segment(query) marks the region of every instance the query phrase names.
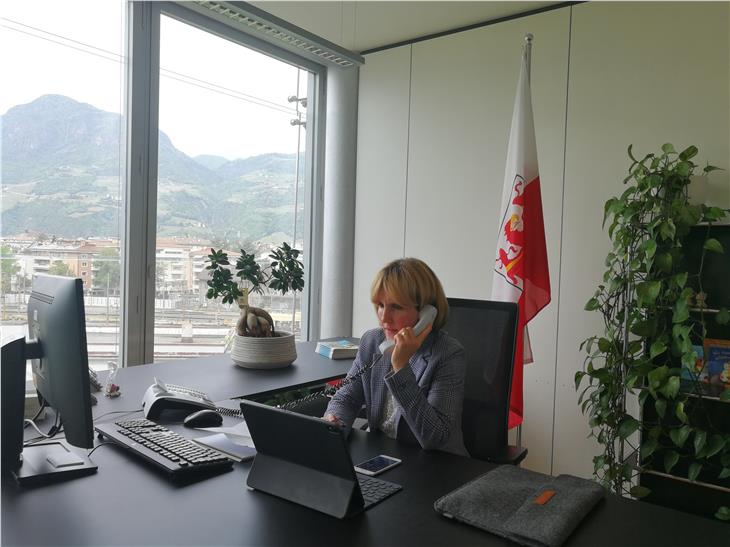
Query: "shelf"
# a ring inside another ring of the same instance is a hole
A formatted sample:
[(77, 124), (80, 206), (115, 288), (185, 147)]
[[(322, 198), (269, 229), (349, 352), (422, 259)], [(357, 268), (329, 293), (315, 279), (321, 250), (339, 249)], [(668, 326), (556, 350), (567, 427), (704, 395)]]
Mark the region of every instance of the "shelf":
[(678, 481), (689, 484), (708, 488), (730, 494), (730, 488), (715, 484), (705, 482), (697, 480), (693, 481), (685, 477), (678, 476), (655, 470), (642, 470), (641, 473)]
[[(726, 387), (718, 385), (700, 382), (698, 384), (702, 392), (701, 397), (707, 400), (714, 400), (719, 401), (722, 403), (730, 403), (730, 401), (720, 401), (719, 397)], [(687, 394), (690, 397), (698, 398), (700, 397), (694, 390), (695, 383), (690, 380), (682, 379), (680, 383), (680, 392)]]
[(715, 314), (719, 313), (720, 309), (708, 308), (701, 308), (693, 307), (695, 308), (690, 308), (690, 312), (697, 313), (702, 313)]

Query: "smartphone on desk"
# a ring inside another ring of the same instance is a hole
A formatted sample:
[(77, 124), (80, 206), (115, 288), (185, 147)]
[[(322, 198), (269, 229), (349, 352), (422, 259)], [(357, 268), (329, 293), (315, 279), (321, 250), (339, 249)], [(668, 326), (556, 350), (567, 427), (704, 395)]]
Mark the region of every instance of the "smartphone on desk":
[(401, 463), (400, 459), (385, 455), (379, 455), (375, 457), (355, 465), (354, 467), (356, 472), (371, 476), (376, 476), (391, 468), (396, 466)]

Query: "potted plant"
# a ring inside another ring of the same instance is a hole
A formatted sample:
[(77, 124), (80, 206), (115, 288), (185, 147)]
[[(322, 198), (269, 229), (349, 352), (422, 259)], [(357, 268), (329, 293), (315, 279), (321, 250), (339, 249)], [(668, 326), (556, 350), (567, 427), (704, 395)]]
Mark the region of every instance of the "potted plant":
[(242, 311), (233, 335), (232, 358), (237, 365), (247, 368), (275, 368), (287, 366), (296, 359), (296, 349), (293, 333), (276, 330), (273, 319), (267, 311), (249, 304), (249, 293), (254, 292), (262, 294), (266, 288), (284, 295), (291, 291), (300, 291), (304, 288), (303, 264), (299, 259), (300, 251), (291, 247), (287, 243), (283, 243), (269, 254), (271, 262), (263, 268), (257, 263), (254, 255), (242, 249), (235, 263), (235, 276), (232, 269), (228, 254), (222, 250), (212, 249), (208, 257), (206, 269), (211, 272), (206, 295), (208, 299), (221, 298), (223, 303), (236, 303)]
[[(587, 338), (580, 347), (587, 352), (583, 369), (575, 374), (576, 390), (585, 384), (579, 397), (579, 403), (603, 452), (593, 459), (595, 476), (614, 493), (643, 497), (651, 492), (635, 482), (638, 474), (648, 470), (658, 470), (665, 474), (680, 473), (690, 481), (696, 481), (701, 474), (711, 480), (724, 481), (730, 476), (730, 434), (708, 418), (696, 366), (702, 359), (695, 348), (706, 336), (708, 321), (726, 325), (730, 316), (727, 309), (705, 310), (701, 279), (706, 253), (723, 253), (722, 245), (709, 235), (710, 226), (726, 216), (727, 210), (690, 203), (687, 186), (697, 166), (690, 160), (699, 152), (694, 145), (678, 153), (671, 144), (664, 144), (661, 152), (636, 159), (630, 145), (628, 154), (632, 162), (625, 183), (630, 183), (621, 196), (609, 199), (605, 204), (604, 225), (609, 224), (608, 233), (613, 245), (605, 260), (606, 269), (602, 282), (585, 306), (586, 310), (600, 313), (604, 326), (602, 333)], [(706, 224), (700, 262), (689, 269), (684, 258), (684, 243), (691, 228), (701, 223)], [(635, 417), (627, 408), (627, 400), (635, 396), (643, 413)], [(717, 509), (717, 518), (730, 518), (730, 508), (723, 506)], [(730, 400), (729, 387), (720, 394), (719, 400)], [(628, 455), (638, 450), (638, 457), (632, 462)], [(707, 166), (702, 171), (708, 173), (718, 168)]]

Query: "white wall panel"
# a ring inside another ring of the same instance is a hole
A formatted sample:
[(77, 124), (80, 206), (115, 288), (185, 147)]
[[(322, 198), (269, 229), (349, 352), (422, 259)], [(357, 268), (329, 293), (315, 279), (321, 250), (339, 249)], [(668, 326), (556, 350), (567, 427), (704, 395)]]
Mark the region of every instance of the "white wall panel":
[[(658, 151), (664, 142), (673, 142), (677, 148), (696, 144), (701, 151), (695, 162), (703, 166), (706, 160), (728, 170), (729, 90), (728, 3), (598, 3), (579, 4), (573, 8), (570, 70), (562, 279), (561, 287), (555, 458), (555, 473), (568, 472), (589, 476), (592, 472), (591, 456), (598, 452), (593, 440), (587, 440), (587, 420), (579, 411), (573, 380), (574, 373), (582, 368), (583, 356), (577, 347), (584, 338), (600, 332), (602, 324), (597, 313), (583, 312), (583, 307), (601, 280), (604, 259), (609, 249), (607, 234), (600, 229), (604, 202), (613, 195), (620, 195), (629, 164), (625, 149), (633, 142), (636, 155)], [(710, 200), (727, 208), (728, 171), (715, 173), (711, 178)]]
[(410, 64), (411, 46), (404, 46), (368, 56), (366, 63), (360, 70), (358, 118), (358, 137), (353, 310), (353, 335), (359, 336), (367, 329), (377, 325), (370, 299), (370, 285), (375, 274), (387, 261), (403, 256), (405, 200), (405, 187), (407, 164)]
[(425, 259), (439, 275), (449, 296), (488, 299), (490, 295), (508, 139), (524, 35), (529, 32), (534, 35), (531, 81), (553, 301), (530, 325), (536, 362), (525, 369), (525, 421), (521, 438), (530, 448), (525, 467), (550, 472), (551, 453), (560, 242), (569, 20), (569, 10), (559, 10), (415, 44), (413, 48), (410, 137), (406, 227), (406, 254)]

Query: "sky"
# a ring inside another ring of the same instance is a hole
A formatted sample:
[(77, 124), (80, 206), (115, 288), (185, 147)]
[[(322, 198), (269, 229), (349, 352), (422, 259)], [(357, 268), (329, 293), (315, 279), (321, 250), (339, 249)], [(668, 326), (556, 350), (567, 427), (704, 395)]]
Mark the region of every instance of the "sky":
[[(201, 154), (219, 155), (231, 159), (271, 152), (294, 153), (297, 149), (299, 136), (302, 150), (305, 135), (289, 122), (297, 117), (294, 103), (288, 103), (287, 96), (306, 93), (307, 73), (298, 69), (170, 18), (162, 16), (161, 29), (159, 127), (169, 136), (176, 147), (192, 157)], [(124, 66), (121, 61), (125, 44), (124, 3), (119, 0), (73, 0), (41, 1), (0, 1), (0, 51), (0, 72), (3, 84), (0, 88), (0, 115), (16, 105), (29, 103), (45, 93), (62, 94), (106, 111), (119, 113), (123, 111)]]

